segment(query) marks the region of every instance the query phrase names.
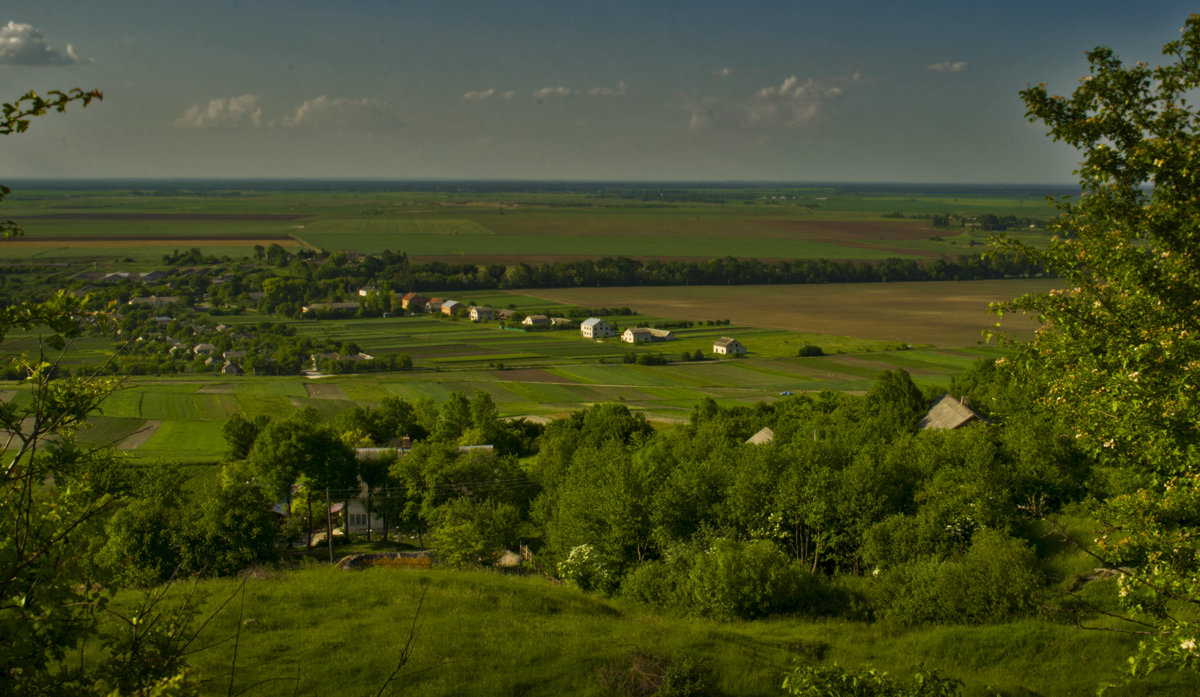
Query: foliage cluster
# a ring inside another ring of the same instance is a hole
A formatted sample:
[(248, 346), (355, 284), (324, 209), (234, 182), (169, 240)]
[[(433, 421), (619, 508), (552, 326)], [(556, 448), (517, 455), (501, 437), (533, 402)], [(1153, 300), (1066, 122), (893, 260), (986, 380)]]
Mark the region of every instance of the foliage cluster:
[(1065, 422), (1080, 447), (1100, 462), (1133, 476), (1133, 485), (1098, 503), (1094, 514), (1103, 523), (1089, 552), (1105, 566), (1120, 570), (1120, 598), (1131, 630), (1146, 637), (1132, 663), (1133, 676), (1172, 666), (1194, 671), (1200, 666), (1200, 413), (1200, 313), (1200, 257), (1200, 198), (1194, 173), (1200, 161), (1200, 116), (1188, 101), (1200, 85), (1200, 15), (1186, 21), (1181, 38), (1164, 46), (1165, 65), (1124, 65), (1108, 47), (1089, 51), (1090, 73), (1069, 96), (1052, 95), (1043, 84), (1022, 91), (1030, 120), (1045, 123), (1052, 137), (1079, 150), (1081, 198), (1058, 200), (1059, 216), (1051, 227), (1057, 236), (1041, 251), (1004, 239), (1001, 245), (1065, 278), (1068, 288), (1046, 295), (1021, 297), (1004, 308), (1034, 312), (1046, 325), (1008, 366), (1013, 378), (1033, 384), (1039, 407)]

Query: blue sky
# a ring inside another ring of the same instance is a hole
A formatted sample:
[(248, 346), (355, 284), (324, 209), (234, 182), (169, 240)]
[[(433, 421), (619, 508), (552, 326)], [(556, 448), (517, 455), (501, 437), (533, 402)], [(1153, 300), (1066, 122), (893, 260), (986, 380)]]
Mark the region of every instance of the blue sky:
[(17, 2), (0, 9), (0, 100), (10, 101), (29, 89), (100, 88), (106, 98), (88, 109), (42, 119), (27, 133), (0, 141), (0, 177), (274, 177), (416, 179), (739, 180), (895, 182), (1058, 183), (1072, 181), (1075, 153), (1046, 139), (1043, 127), (1026, 122), (1018, 91), (1040, 81), (1065, 94), (1086, 71), (1085, 52), (1096, 45), (1109, 45), (1128, 61), (1161, 62), (1161, 45), (1176, 38), (1189, 9), (1183, 2), (1156, 2), (1150, 10), (1125, 2), (707, 2), (536, 2), (240, 1), (110, 0)]

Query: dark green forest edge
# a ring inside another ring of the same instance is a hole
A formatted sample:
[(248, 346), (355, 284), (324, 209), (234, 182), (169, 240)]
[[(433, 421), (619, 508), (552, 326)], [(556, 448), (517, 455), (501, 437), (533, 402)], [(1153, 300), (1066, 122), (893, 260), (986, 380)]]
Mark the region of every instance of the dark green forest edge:
[[(324, 421), (305, 409), (282, 421), (236, 416), (225, 428), (231, 452), (219, 475), (197, 483), (169, 464), (135, 468), (110, 451), (82, 448), (72, 435), (120, 380), (54, 370), (57, 350), (107, 317), (66, 292), (39, 303), (9, 302), (0, 316), (5, 333), (38, 332), (45, 350), (8, 358), (29, 384), (30, 399), (4, 401), (0, 416), (9, 435), (0, 494), (0, 685), (6, 694), (395, 693), (407, 687), (453, 695), (467, 684), (492, 693), (902, 695), (1085, 693), (1106, 685), (1113, 694), (1194, 694), (1200, 684), (1200, 391), (1200, 271), (1199, 120), (1183, 97), (1200, 86), (1200, 17), (1190, 18), (1163, 67), (1122, 65), (1106, 48), (1088, 53), (1093, 73), (1068, 97), (1053, 96), (1041, 85), (1022, 92), (1030, 117), (1081, 151), (1081, 199), (1060, 201), (1051, 244), (1036, 249), (1001, 236), (996, 247), (1064, 279), (1065, 291), (1016, 299), (1003, 309), (1033, 311), (1046, 326), (1002, 361), (976, 364), (951, 386), (986, 420), (948, 431), (917, 429), (930, 401), (903, 372), (886, 372), (865, 396), (801, 395), (771, 404), (726, 408), (706, 400), (680, 428), (658, 431), (620, 405), (599, 405), (545, 425), (500, 420), (487, 394), (455, 394), (441, 406), (390, 399)], [(345, 571), (312, 566), (290, 543), (334, 538), (327, 503), (356, 496), (361, 478), (384, 525), (369, 536), (391, 548), (436, 547), (441, 569)], [(885, 655), (871, 650), (841, 664), (829, 640), (797, 640), (802, 628), (824, 626), (884, 647), (894, 637), (926, 647), (929, 635), (967, 643), (952, 662), (946, 650)], [(0, 134), (22, 132), (32, 117), (99, 97), (80, 91), (27, 97), (5, 106)], [(526, 571), (541, 578), (505, 578), (452, 567), (489, 567), (520, 546), (530, 549)], [(320, 620), (316, 632), (346, 632), (331, 643), (288, 641), (302, 615)], [(406, 455), (359, 458), (355, 447), (414, 440)], [(505, 643), (485, 655), (471, 648), (467, 626)], [(454, 612), (484, 613), (488, 605), (503, 609), (486, 628)], [(351, 626), (375, 640), (360, 651), (346, 651)], [(306, 645), (318, 652), (307, 659), (353, 664), (298, 669)], [(526, 661), (518, 671), (493, 656), (506, 650)], [(363, 606), (391, 611), (350, 626)], [(626, 620), (650, 628), (638, 634), (612, 634)], [(775, 433), (769, 444), (744, 442), (765, 426)], [(987, 655), (1022, 642), (1029, 655)], [(580, 643), (589, 630), (613, 643)], [(1051, 677), (1035, 669), (1040, 662), (1060, 666)]]

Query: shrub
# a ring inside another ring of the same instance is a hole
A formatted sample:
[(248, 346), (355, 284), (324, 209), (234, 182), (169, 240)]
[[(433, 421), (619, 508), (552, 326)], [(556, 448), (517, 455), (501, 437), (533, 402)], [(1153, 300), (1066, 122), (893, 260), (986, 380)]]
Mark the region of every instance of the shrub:
[(1034, 596), (1040, 586), (1041, 578), (1035, 568), (1036, 556), (1027, 544), (992, 529), (983, 529), (977, 532), (968, 551), (957, 561), (924, 561), (907, 564), (888, 573), (886, 581), (892, 585), (886, 617), (902, 624), (938, 623), (955, 624), (985, 624), (1005, 621), (1029, 613), (1034, 607)]
[(647, 365), (651, 366), (664, 365), (668, 362), (661, 353), (655, 352), (640, 353), (636, 357), (636, 363), (639, 365)]
[(798, 356), (803, 357), (811, 357), (824, 355), (822, 348), (816, 345), (810, 344), (805, 344), (798, 350)]
[(808, 577), (807, 573), (794, 564), (770, 541), (762, 540), (743, 542), (720, 538), (705, 551), (694, 557), (684, 591), (690, 600), (693, 608), (701, 614), (715, 617), (748, 619), (798, 609), (803, 583)]
[(611, 592), (615, 585), (615, 576), (612, 562), (606, 559), (589, 544), (583, 544), (572, 548), (567, 558), (558, 565), (558, 573), (561, 578), (573, 582), (584, 590), (598, 590), (604, 592)]

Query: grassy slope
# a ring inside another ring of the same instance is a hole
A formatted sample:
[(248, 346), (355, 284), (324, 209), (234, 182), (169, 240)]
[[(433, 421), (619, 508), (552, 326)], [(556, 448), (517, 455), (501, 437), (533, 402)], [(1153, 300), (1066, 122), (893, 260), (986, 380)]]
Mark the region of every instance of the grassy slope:
[[(428, 697), (440, 695), (608, 695), (595, 679), (599, 669), (626, 667), (632, 650), (700, 656), (713, 668), (721, 692), (730, 695), (778, 695), (780, 674), (798, 658), (850, 666), (868, 665), (902, 675), (920, 661), (966, 681), (968, 695), (998, 694), (1091, 695), (1100, 681), (1114, 681), (1131, 646), (1127, 636), (1087, 631), (1033, 620), (988, 627), (938, 627), (909, 631), (862, 623), (789, 619), (728, 623), (673, 617), (645, 607), (603, 599), (537, 578), (508, 576), (487, 572), (423, 571), (382, 569), (354, 572), (322, 567), (247, 581), (234, 691), (265, 680), (251, 695), (334, 694), (373, 695), (385, 681), (406, 638), (423, 591), (416, 651), (399, 684)], [(199, 677), (214, 679), (207, 692), (225, 694), (233, 642), (227, 642), (195, 656)], [(1170, 674), (1143, 685), (1114, 691), (1112, 695), (1194, 695), (1193, 690)], [(209, 625), (204, 639), (214, 642), (231, 637), (240, 625), (236, 600)], [(209, 611), (238, 588), (234, 580), (202, 582)]]

